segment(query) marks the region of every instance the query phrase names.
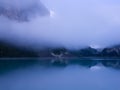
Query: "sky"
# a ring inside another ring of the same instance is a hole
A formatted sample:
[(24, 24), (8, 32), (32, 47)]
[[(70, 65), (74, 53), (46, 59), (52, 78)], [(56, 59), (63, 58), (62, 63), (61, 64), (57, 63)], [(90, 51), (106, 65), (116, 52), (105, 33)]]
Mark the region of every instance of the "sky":
[(47, 46), (54, 47), (65, 47), (71, 49), (77, 49), (88, 46), (91, 46), (100, 48), (118, 44), (120, 44), (120, 1), (118, 0), (40, 0), (42, 1), (34, 0), (26, 0), (24, 4), (24, 0), (0, 0), (0, 5), (2, 1), (11, 5), (22, 8), (23, 5), (25, 9), (26, 8), (29, 7), (30, 4), (34, 2), (42, 2), (43, 5), (49, 10), (50, 14), (49, 16), (43, 16), (45, 17), (37, 16), (35, 17), (28, 22), (22, 22), (12, 21), (3, 16), (0, 16), (0, 40), (2, 40), (14, 43), (23, 46), (30, 46), (36, 48), (41, 48), (42, 46), (47, 47)]

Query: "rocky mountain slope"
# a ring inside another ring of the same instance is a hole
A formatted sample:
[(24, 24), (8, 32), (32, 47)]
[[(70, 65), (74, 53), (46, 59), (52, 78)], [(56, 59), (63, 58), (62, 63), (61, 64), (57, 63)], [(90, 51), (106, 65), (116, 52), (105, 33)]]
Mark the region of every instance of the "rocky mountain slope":
[(0, 42), (0, 57), (60, 57), (58, 56), (63, 57), (120, 57), (120, 46), (115, 46), (107, 48), (105, 48), (101, 50), (95, 49), (90, 47), (84, 48), (77, 50), (70, 50), (63, 48), (48, 48), (44, 49), (40, 50), (42, 49), (36, 51), (30, 48), (26, 48), (28, 49), (22, 47), (18, 47), (8, 43)]

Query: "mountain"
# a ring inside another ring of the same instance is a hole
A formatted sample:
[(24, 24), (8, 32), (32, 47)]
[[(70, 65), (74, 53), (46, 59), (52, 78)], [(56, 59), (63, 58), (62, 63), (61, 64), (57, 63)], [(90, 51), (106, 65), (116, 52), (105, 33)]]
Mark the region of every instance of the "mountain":
[(104, 48), (102, 52), (101, 53), (102, 56), (115, 57), (120, 57), (120, 45), (115, 45), (117, 46), (107, 47), (109, 48)]
[(0, 42), (0, 57), (120, 57), (120, 47), (119, 45), (106, 48), (102, 49), (103, 50), (96, 49), (89, 47), (84, 48), (77, 50), (69, 50), (63, 47), (59, 48), (47, 48), (41, 49), (36, 51), (30, 48), (18, 47), (9, 43)]
[(75, 56), (81, 57), (85, 57), (98, 56), (99, 52), (99, 51), (95, 49), (90, 47), (88, 47), (78, 50), (74, 50), (70, 52)]
[(33, 50), (29, 50), (25, 48), (18, 47), (8, 43), (2, 42), (0, 42), (0, 57), (3, 58), (14, 57), (12, 58), (19, 57), (37, 57), (37, 55)]
[[(85, 48), (78, 50), (69, 50), (62, 47), (60, 48), (48, 48), (36, 51), (30, 48), (19, 47), (9, 43), (1, 42), (0, 43), (0, 58), (23, 58), (27, 57), (31, 58), (35, 57), (33, 58), (39, 57), (37, 58), (43, 57), (47, 57), (51, 58), (55, 57), (54, 58), (53, 60), (51, 60), (52, 59), (45, 61), (47, 60), (39, 62), (44, 64), (46, 63), (47, 65), (64, 66), (71, 64), (77, 64), (88, 67), (92, 69), (94, 69), (94, 66), (97, 65), (102, 65), (106, 67), (110, 67), (118, 69), (120, 69), (120, 61), (119, 59), (115, 59), (115, 58), (119, 58), (120, 56), (120, 46), (115, 46), (107, 48), (105, 48), (102, 50), (101, 51), (90, 47)], [(66, 59), (69, 58), (69, 59), (67, 62)], [(3, 63), (0, 64), (3, 65)], [(111, 59), (109, 58), (112, 57)], [(80, 59), (81, 57), (81, 61)], [(98, 57), (98, 61), (97, 59)], [(54, 60), (55, 59), (55, 61), (53, 61)], [(8, 63), (7, 65), (9, 65)], [(18, 61), (19, 63), (19, 60)], [(35, 61), (36, 63), (36, 60)]]
[(50, 13), (48, 9), (41, 3), (34, 3), (23, 8), (20, 8), (8, 5), (1, 5), (1, 2), (0, 5), (0, 16), (2, 16), (6, 17), (11, 20), (23, 21), (27, 21), (32, 20), (30, 19), (38, 15), (41, 16), (48, 16)]

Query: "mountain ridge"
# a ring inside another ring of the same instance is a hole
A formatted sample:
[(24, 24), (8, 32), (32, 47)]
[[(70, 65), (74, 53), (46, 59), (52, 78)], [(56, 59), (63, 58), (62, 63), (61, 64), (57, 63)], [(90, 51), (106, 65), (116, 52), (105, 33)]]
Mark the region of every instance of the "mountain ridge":
[(54, 56), (55, 54), (57, 58), (57, 56), (61, 55), (61, 57), (120, 57), (120, 46), (119, 48), (117, 44), (117, 48), (116, 46), (109, 47), (107, 48), (103, 48), (100, 52), (100, 50), (89, 47), (78, 49), (80, 50), (70, 50), (63, 47), (55, 48), (46, 48), (38, 50), (35, 50), (29, 47), (28, 48), (20, 47), (20, 46), (18, 47), (12, 44), (8, 43), (0, 42), (0, 57), (56, 57)]

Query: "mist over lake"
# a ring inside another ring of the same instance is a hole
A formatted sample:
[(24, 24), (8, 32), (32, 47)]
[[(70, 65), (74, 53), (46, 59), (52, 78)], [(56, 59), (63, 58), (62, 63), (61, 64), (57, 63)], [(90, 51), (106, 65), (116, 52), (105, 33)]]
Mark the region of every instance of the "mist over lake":
[(0, 90), (120, 90), (120, 1), (116, 0), (0, 0)]

